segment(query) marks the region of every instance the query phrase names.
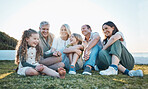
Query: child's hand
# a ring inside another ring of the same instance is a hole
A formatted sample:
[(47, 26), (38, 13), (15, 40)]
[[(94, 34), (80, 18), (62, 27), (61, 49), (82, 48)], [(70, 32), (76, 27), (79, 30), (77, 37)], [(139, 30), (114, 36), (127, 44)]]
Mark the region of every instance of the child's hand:
[(83, 53), (82, 52), (81, 50), (76, 50), (76, 52), (79, 56)]
[(35, 69), (38, 71), (43, 71), (44, 68), (42, 64), (38, 65), (37, 65)]

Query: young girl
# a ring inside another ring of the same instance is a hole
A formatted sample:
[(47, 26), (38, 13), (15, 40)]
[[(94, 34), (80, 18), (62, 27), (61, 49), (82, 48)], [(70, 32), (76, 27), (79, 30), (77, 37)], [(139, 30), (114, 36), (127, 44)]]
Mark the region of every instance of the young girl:
[(132, 55), (130, 54), (126, 48), (126, 45), (125, 40), (123, 35), (118, 29), (114, 23), (110, 21), (109, 21), (105, 23), (104, 23), (102, 27), (105, 37), (106, 37), (103, 42), (104, 42), (104, 44), (103, 48), (99, 53), (99, 59), (97, 63), (97, 64), (100, 70), (101, 69), (107, 69), (105, 70), (100, 71), (100, 74), (103, 75), (116, 75), (118, 74), (118, 70), (127, 75), (132, 76), (141, 76), (142, 78), (143, 74), (142, 70), (132, 70), (134, 66), (134, 59)]
[(18, 64), (18, 69), (17, 73), (20, 75), (39, 75), (40, 73), (44, 73), (50, 76), (58, 77), (64, 79), (62, 78), (66, 78), (65, 77), (66, 72), (64, 68), (59, 68), (58, 71), (60, 73), (58, 73), (55, 71), (43, 65), (38, 63), (38, 60), (39, 62), (41, 55), (42, 57), (42, 51), (39, 45), (39, 35), (35, 30), (29, 29), (30, 30), (26, 30), (23, 32), (22, 39), (20, 42), (20, 44), (18, 46), (16, 58), (15, 63)]
[(81, 35), (74, 33), (73, 33), (70, 38), (70, 43), (67, 47), (67, 48), (64, 49), (63, 53), (67, 54), (69, 58), (69, 61), (68, 59), (66, 63), (70, 64), (68, 65), (70, 66), (64, 66), (68, 68), (66, 69), (69, 69), (69, 74), (76, 74), (76, 70), (80, 69), (80, 67), (81, 69), (83, 65), (82, 56), (83, 55), (81, 55), (84, 48), (81, 44), (82, 44), (82, 39)]

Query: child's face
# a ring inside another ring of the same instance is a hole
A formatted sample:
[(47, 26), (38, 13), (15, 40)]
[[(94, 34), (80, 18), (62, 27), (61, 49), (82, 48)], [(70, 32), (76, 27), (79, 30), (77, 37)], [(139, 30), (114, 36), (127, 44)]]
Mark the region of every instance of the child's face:
[(27, 41), (29, 46), (36, 47), (38, 45), (39, 41), (39, 34), (31, 34), (31, 36), (25, 40)]
[(70, 40), (71, 45), (72, 44), (76, 44), (77, 43), (77, 39), (73, 36), (75, 35), (71, 35)]

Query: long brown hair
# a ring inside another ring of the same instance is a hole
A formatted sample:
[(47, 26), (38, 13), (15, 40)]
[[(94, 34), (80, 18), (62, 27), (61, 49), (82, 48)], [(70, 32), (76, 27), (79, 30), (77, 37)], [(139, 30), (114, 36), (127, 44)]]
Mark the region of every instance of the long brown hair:
[[(16, 52), (15, 64), (19, 64), (19, 60), (20, 62), (23, 58), (23, 56), (26, 61), (27, 54), (27, 50), (28, 46), (27, 48), (28, 42), (27, 43), (26, 38), (28, 38), (33, 34), (38, 34), (35, 30), (31, 29), (26, 30), (24, 31), (20, 41), (18, 43), (16, 47), (17, 53)], [(40, 59), (41, 54), (42, 56), (42, 50), (40, 46), (39, 45), (39, 44), (35, 47), (37, 51), (36, 52), (36, 59), (34, 60), (39, 61)]]
[[(109, 27), (114, 27), (114, 29), (112, 33), (112, 35), (113, 35), (119, 31), (115, 24), (111, 21), (107, 21), (109, 22), (105, 22), (102, 26), (102, 28), (103, 30), (103, 26), (106, 25), (111, 26)], [(107, 41), (108, 37), (105, 36), (105, 39), (103, 41), (104, 46), (106, 44), (108, 40)]]

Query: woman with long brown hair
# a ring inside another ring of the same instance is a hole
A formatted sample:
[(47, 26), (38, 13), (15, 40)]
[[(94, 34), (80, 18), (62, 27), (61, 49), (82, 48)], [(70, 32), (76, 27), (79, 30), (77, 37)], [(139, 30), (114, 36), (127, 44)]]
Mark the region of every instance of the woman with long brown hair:
[(105, 37), (104, 41), (103, 42), (104, 45), (102, 50), (99, 53), (99, 57), (96, 62), (97, 62), (96, 64), (98, 65), (99, 69), (107, 69), (105, 70), (100, 71), (100, 74), (103, 75), (116, 75), (118, 74), (118, 70), (127, 75), (132, 76), (143, 76), (143, 74), (142, 70), (132, 70), (134, 66), (134, 59), (130, 52), (127, 50), (125, 40), (123, 35), (118, 29), (114, 23), (110, 21), (107, 22), (102, 25), (102, 29), (104, 33)]

